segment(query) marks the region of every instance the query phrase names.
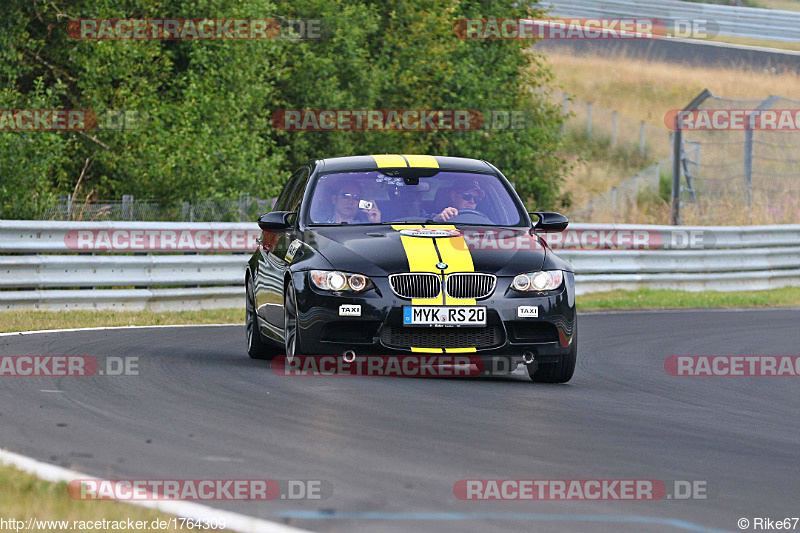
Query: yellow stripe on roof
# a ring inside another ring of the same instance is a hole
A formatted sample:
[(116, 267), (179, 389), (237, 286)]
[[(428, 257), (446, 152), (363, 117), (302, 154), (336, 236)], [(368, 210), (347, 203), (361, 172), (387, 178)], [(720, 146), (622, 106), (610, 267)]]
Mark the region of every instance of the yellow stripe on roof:
[(383, 168), (398, 167), (406, 168), (408, 166), (403, 156), (399, 155), (385, 154), (380, 155), (371, 155), (379, 168)]
[(439, 165), (434, 156), (426, 155), (404, 155), (410, 167), (423, 168), (439, 168)]

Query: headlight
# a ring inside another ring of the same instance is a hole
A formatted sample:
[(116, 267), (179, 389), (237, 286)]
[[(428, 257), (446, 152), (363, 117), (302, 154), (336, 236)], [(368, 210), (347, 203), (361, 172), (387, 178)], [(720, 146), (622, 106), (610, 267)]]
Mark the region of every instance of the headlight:
[(524, 292), (527, 291), (542, 291), (558, 289), (561, 285), (563, 280), (563, 272), (559, 270), (553, 270), (549, 271), (541, 271), (516, 275), (512, 283), (512, 287), (516, 290)]
[(338, 271), (328, 271), (312, 270), (310, 273), (310, 278), (313, 284), (319, 289), (333, 291), (352, 291), (359, 292), (364, 290), (369, 285), (369, 278), (361, 274), (350, 274)]

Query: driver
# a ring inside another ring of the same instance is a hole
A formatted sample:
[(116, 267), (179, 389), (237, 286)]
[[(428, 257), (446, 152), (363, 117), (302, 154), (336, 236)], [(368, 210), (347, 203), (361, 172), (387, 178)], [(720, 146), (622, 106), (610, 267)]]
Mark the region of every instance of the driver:
[(475, 211), (478, 203), (485, 198), (485, 193), (481, 188), (477, 180), (470, 178), (459, 178), (454, 184), (449, 193), (451, 207), (446, 207), (437, 217), (442, 221), (446, 221), (458, 215), (459, 210), (471, 210)]
[(338, 185), (334, 193), (331, 197), (332, 213), (326, 223), (381, 223), (381, 212), (378, 208), (377, 203), (373, 199), (371, 202), (373, 206), (369, 209), (360, 209), (359, 204), (362, 199), (362, 191), (361, 187), (357, 182), (351, 181), (345, 181)]
[(395, 194), (397, 199), (395, 203), (398, 204), (398, 212), (395, 214), (396, 220), (401, 220), (407, 217), (428, 219), (429, 218), (436, 222), (445, 222), (449, 218), (457, 214), (457, 209), (450, 207), (445, 208), (442, 212), (435, 215), (429, 214), (423, 209), (422, 204), (423, 191), (429, 190), (428, 184), (422, 184), (418, 187), (405, 187), (399, 188)]

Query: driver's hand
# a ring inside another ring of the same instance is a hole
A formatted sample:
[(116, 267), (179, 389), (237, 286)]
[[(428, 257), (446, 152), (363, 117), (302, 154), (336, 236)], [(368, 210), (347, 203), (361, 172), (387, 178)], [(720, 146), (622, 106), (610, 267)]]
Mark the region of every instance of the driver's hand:
[(458, 210), (454, 207), (447, 207), (440, 213), (435, 216), (433, 220), (440, 222), (445, 222), (449, 220), (449, 219), (458, 215)]
[(368, 219), (371, 223), (380, 223), (382, 214), (378, 207), (377, 201), (371, 200), (369, 201), (372, 202), (373, 206), (370, 210), (361, 210), (365, 212)]

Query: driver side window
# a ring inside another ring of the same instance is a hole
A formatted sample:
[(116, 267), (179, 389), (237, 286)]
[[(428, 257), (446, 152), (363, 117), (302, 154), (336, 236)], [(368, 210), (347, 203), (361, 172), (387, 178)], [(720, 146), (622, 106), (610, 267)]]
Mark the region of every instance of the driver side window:
[[(308, 168), (304, 167), (294, 173), (291, 177), (287, 186), (276, 203), (274, 211), (288, 211), (297, 213), (305, 191), (309, 175)], [(291, 216), (288, 220), (294, 224), (297, 214)]]
[(304, 168), (299, 171), (299, 175), (297, 177), (296, 184), (288, 200), (288, 203), (285, 209), (287, 211), (298, 212), (305, 192), (309, 174), (307, 168)]

